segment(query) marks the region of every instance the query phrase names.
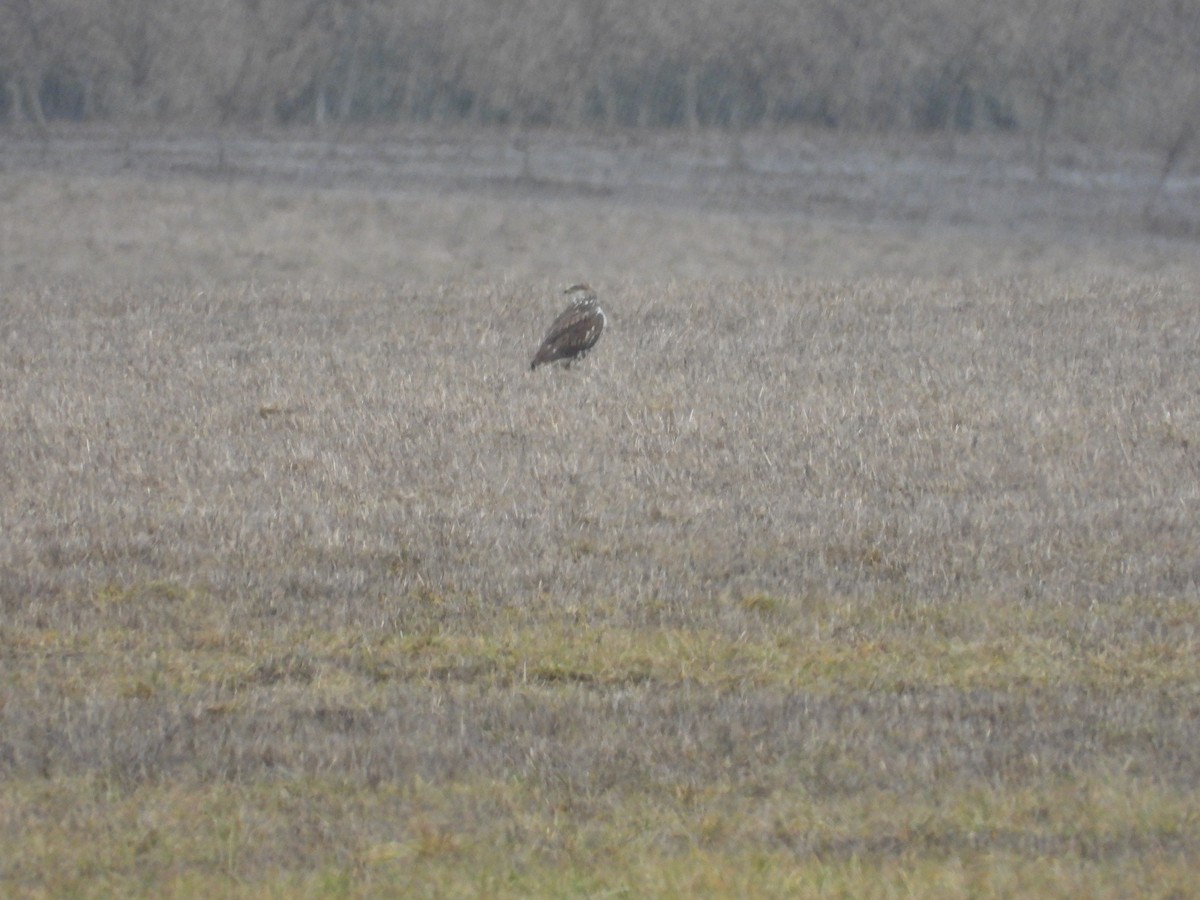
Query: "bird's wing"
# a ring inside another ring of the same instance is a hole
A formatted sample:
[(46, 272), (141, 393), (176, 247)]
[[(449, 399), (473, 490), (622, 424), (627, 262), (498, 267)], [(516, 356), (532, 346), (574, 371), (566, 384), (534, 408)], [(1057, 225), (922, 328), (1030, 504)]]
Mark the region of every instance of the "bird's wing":
[(568, 343), (574, 344), (575, 340), (569, 340), (570, 336), (578, 334), (582, 338), (586, 333), (591, 320), (595, 315), (595, 310), (591, 308), (573, 306), (562, 312), (551, 325), (544, 340), (543, 345), (558, 344), (566, 337)]
[(589, 349), (598, 339), (604, 323), (603, 316), (594, 304), (571, 306), (559, 315), (551, 325), (534, 359), (533, 366), (567, 356), (573, 356)]

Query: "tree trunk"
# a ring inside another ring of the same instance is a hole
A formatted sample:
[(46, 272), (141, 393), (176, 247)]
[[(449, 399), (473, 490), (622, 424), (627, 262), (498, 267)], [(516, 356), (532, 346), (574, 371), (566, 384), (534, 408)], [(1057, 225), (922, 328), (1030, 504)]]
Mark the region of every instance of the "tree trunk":
[(1036, 175), (1039, 180), (1044, 179), (1048, 173), (1047, 148), (1050, 130), (1057, 109), (1057, 97), (1053, 94), (1047, 93), (1042, 95), (1042, 109), (1037, 131), (1036, 166)]
[(346, 122), (351, 113), (354, 96), (357, 89), (361, 38), (360, 14), (356, 11), (352, 14), (351, 27), (351, 35), (347, 50), (348, 58), (346, 65), (346, 73), (339, 99), (338, 112), (338, 120), (342, 123)]
[(1175, 139), (1167, 150), (1160, 175), (1143, 209), (1143, 219), (1149, 224), (1153, 214), (1153, 208), (1161, 195), (1166, 182), (1184, 152), (1194, 139), (1200, 127), (1200, 110), (1195, 114), (1188, 118), (1178, 132)]
[(5, 80), (5, 89), (8, 95), (8, 100), (9, 118), (12, 123), (19, 124), (23, 123), (25, 119), (20, 86), (18, 82), (15, 78), (9, 78)]
[(696, 132), (699, 128), (699, 119), (698, 106), (699, 102), (698, 89), (698, 72), (696, 66), (688, 65), (685, 72), (684, 79), (683, 113), (685, 126), (689, 131)]

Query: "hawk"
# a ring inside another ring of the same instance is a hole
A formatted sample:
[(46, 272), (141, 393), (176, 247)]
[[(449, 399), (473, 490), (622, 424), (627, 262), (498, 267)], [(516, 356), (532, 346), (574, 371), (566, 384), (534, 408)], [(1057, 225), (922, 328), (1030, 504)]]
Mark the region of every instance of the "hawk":
[(605, 312), (598, 306), (596, 293), (586, 284), (573, 284), (564, 293), (573, 301), (553, 322), (531, 363), (531, 370), (542, 364), (560, 360), (570, 361), (584, 356), (596, 344), (607, 323)]

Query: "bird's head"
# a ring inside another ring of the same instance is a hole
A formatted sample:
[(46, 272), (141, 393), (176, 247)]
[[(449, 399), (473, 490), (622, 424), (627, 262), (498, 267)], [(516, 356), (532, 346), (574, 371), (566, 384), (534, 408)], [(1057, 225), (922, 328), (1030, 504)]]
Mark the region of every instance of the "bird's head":
[(564, 292), (574, 303), (582, 303), (596, 300), (596, 293), (590, 286), (584, 283), (576, 283), (567, 288)]

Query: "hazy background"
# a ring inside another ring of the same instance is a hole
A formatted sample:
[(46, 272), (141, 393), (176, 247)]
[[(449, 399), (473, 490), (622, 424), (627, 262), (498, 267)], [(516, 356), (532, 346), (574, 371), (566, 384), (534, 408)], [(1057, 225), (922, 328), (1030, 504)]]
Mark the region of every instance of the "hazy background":
[(1040, 274), (1089, 270), (1160, 274), (1193, 269), (1200, 218), (1200, 164), (1193, 144), (1200, 117), (1200, 6), (1168, 0), (1080, 0), (731, 2), (487, 0), (306, 0), (11, 0), (0, 7), (0, 271), (10, 281), (66, 276), (115, 281), (304, 280), (417, 282), (496, 277), (550, 281), (785, 276)]
[(9, 120), (271, 125), (420, 122), (558, 126), (630, 126), (750, 128), (803, 125), (868, 132), (1013, 132), (1028, 137), (1042, 166), (1049, 136), (1134, 145), (1173, 161), (1193, 140), (1200, 117), (1200, 6), (1177, 0), (964, 0), (833, 0), (736, 2), (657, 0), (176, 0), (10, 0), (0, 7), (0, 115)]

